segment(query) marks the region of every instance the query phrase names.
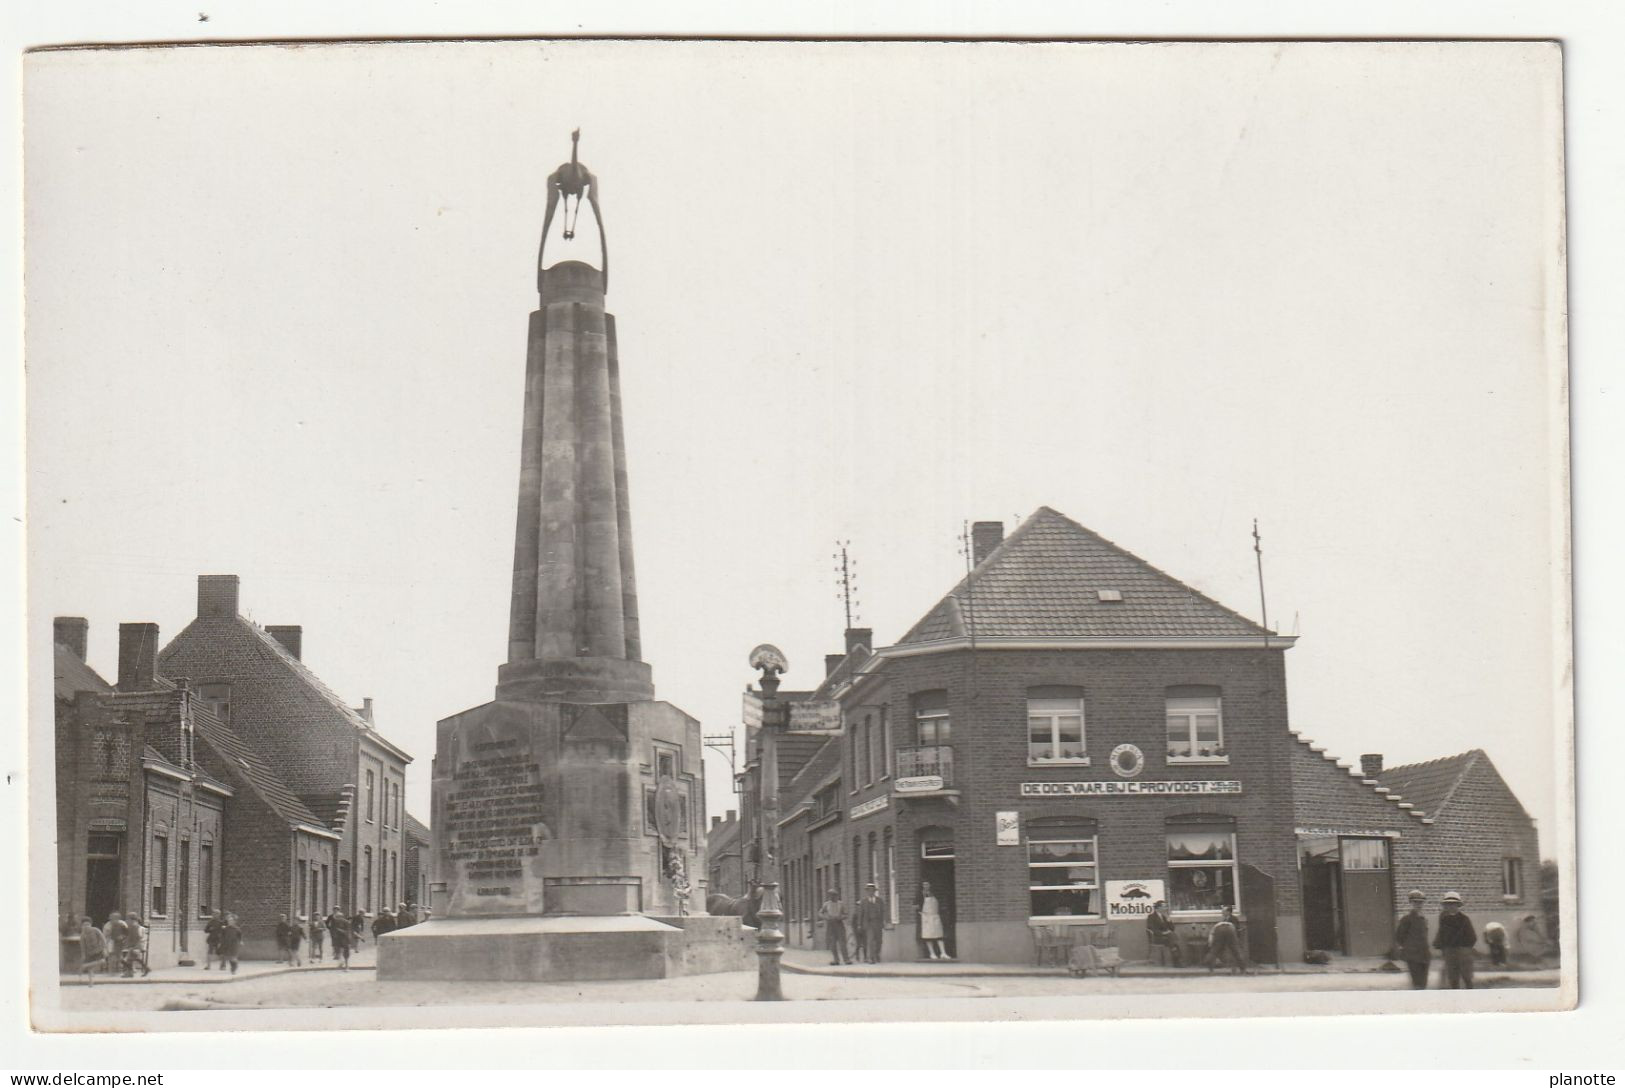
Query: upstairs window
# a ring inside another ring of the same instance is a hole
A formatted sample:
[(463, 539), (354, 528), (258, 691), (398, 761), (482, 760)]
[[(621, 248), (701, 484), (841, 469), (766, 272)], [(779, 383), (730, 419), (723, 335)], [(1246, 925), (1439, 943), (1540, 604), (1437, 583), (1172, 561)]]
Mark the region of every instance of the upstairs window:
[(1221, 701), (1218, 688), (1186, 686), (1168, 689), (1166, 701), (1167, 757), (1170, 762), (1228, 761), (1228, 753), (1224, 743)]
[(1029, 689), (1027, 703), (1029, 748), (1027, 761), (1031, 764), (1064, 763), (1088, 763), (1085, 745), (1083, 691), (1072, 687), (1047, 686)]
[(365, 815), (367, 822), (375, 822), (375, 773), (371, 770), (367, 770), (365, 777), (366, 798)]
[(1503, 897), (1507, 899), (1517, 899), (1522, 897), (1521, 858), (1504, 858), (1503, 863), (1502, 875), (1503, 881)]
[(1099, 917), (1101, 912), (1097, 860), (1096, 824), (1086, 820), (1037, 820), (1029, 823), (1027, 834), (1029, 873), (1030, 916), (1038, 919)]
[(951, 744), (951, 720), (947, 704), (946, 691), (939, 690), (920, 693), (914, 696), (914, 703), (917, 743), (922, 746), (943, 745)]

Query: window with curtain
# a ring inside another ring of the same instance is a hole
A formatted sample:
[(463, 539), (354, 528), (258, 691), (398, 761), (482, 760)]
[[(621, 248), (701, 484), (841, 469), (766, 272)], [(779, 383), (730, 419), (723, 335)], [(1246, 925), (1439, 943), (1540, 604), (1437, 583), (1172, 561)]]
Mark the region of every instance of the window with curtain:
[(1027, 703), (1029, 748), (1028, 763), (1035, 764), (1087, 762), (1085, 743), (1084, 704), (1082, 688), (1061, 686), (1044, 686), (1029, 689)]
[(951, 745), (951, 720), (947, 704), (946, 691), (939, 690), (919, 693), (913, 697), (917, 744), (922, 745)]
[(1195, 762), (1226, 759), (1228, 753), (1224, 743), (1220, 690), (1214, 687), (1183, 686), (1168, 689), (1166, 704), (1167, 757), (1170, 762)]
[(1036, 820), (1028, 822), (1026, 843), (1028, 852), (1030, 916), (1037, 919), (1096, 918), (1101, 915), (1097, 857), (1097, 831), (1093, 820)]
[(151, 907), (150, 913), (160, 915), (167, 913), (167, 880), (169, 853), (169, 841), (166, 835), (154, 835), (153, 842)]
[(1233, 825), (1226, 823), (1170, 822), (1167, 831), (1169, 886), (1169, 904), (1172, 912), (1218, 912), (1225, 906), (1238, 906), (1235, 838)]

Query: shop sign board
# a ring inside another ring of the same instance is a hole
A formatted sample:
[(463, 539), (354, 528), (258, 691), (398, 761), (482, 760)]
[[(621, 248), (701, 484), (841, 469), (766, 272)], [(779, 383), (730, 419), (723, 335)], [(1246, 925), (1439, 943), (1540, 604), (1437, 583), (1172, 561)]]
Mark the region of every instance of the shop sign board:
[(901, 778), (897, 780), (894, 787), (896, 792), (902, 794), (934, 792), (944, 788), (944, 779), (939, 775), (927, 775)]
[(1299, 836), (1312, 837), (1342, 837), (1399, 839), (1403, 836), (1398, 830), (1316, 827), (1295, 827), (1295, 834)]
[(889, 803), (889, 796), (884, 794), (854, 806), (849, 810), (848, 820), (856, 820), (886, 809)]
[(1217, 795), (1236, 795), (1242, 793), (1242, 784), (1235, 780), (1133, 781), (1098, 780), (1086, 782), (1027, 782), (1020, 785), (1020, 796), (1024, 798), (1043, 797), (1108, 797), (1138, 795), (1162, 796)]
[(1154, 904), (1166, 898), (1163, 880), (1106, 880), (1106, 915), (1109, 920), (1142, 918), (1152, 913)]
[(788, 733), (795, 734), (829, 735), (841, 733), (841, 705), (834, 701), (807, 701), (789, 704), (789, 720)]
[(1002, 846), (1019, 846), (1021, 842), (1019, 813), (1015, 811), (1001, 811), (995, 813), (996, 837), (996, 844)]

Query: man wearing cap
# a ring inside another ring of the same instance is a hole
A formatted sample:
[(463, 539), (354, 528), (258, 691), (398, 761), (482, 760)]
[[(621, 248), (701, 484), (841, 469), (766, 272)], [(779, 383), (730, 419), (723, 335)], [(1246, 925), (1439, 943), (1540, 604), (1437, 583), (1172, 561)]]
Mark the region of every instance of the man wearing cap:
[(879, 963), (886, 910), (886, 903), (878, 894), (877, 884), (870, 882), (865, 887), (865, 894), (858, 904), (855, 919), (860, 955), (867, 963)]
[(818, 919), (826, 923), (826, 938), (832, 957), (832, 966), (852, 962), (848, 953), (845, 920), (847, 915), (846, 908), (837, 889), (830, 889), (818, 913)]
[(1410, 907), (1409, 912), (1402, 916), (1395, 931), (1395, 943), (1396, 957), (1405, 961), (1410, 973), (1412, 989), (1426, 989), (1431, 958), (1427, 921), (1421, 912), (1426, 896), (1419, 890), (1412, 890), (1408, 896)]
[(1168, 962), (1175, 967), (1182, 966), (1182, 957), (1173, 924), (1169, 918), (1165, 901), (1160, 899), (1155, 902), (1153, 911), (1146, 919), (1146, 930), (1148, 943), (1152, 949), (1165, 948)]
[(1470, 920), (1461, 910), (1462, 900), (1459, 894), (1450, 891), (1442, 899), (1443, 912), (1440, 917), (1433, 947), (1439, 949), (1443, 960), (1445, 984), (1447, 988), (1473, 988), (1474, 948), (1477, 936)]

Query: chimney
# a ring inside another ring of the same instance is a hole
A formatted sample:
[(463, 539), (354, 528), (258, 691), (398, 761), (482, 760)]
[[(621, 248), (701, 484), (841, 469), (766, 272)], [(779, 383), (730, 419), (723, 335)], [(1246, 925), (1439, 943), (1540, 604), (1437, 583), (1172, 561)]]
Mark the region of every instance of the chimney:
[(872, 649), (872, 628), (846, 628), (845, 637), (846, 652), (850, 654), (861, 645), (866, 649)]
[(737, 810), (727, 810), (726, 815), (726, 821), (731, 823), (737, 821)]
[(1004, 535), (1003, 523), (998, 521), (977, 521), (972, 525), (972, 549), (973, 565), (978, 565), (984, 561), (990, 553), (1002, 543)]
[(237, 575), (200, 575), (198, 579), (198, 616), (216, 618), (238, 616), (239, 579)]
[(364, 697), (362, 706), (359, 710), (360, 715), (369, 725), (374, 723), (373, 712), (373, 697)]
[(710, 831), (714, 832), (719, 829), (722, 823), (722, 817), (713, 815), (711, 817)]
[(119, 627), (119, 650), (117, 691), (150, 691), (156, 687), (156, 660), (159, 636), (158, 625), (151, 623), (121, 623)]
[(301, 660), (302, 640), (302, 627), (298, 625), (283, 625), (279, 626), (267, 626), (266, 631), (296, 660)]
[(845, 654), (825, 654), (825, 660), (826, 678), (831, 675), (845, 659)]
[(1361, 768), (1363, 777), (1367, 779), (1374, 779), (1379, 777), (1383, 769), (1383, 756), (1379, 753), (1374, 754), (1363, 754), (1360, 758)]
[(55, 617), (53, 621), (54, 642), (68, 648), (81, 660), (86, 659), (88, 635), (88, 620), (82, 617)]

